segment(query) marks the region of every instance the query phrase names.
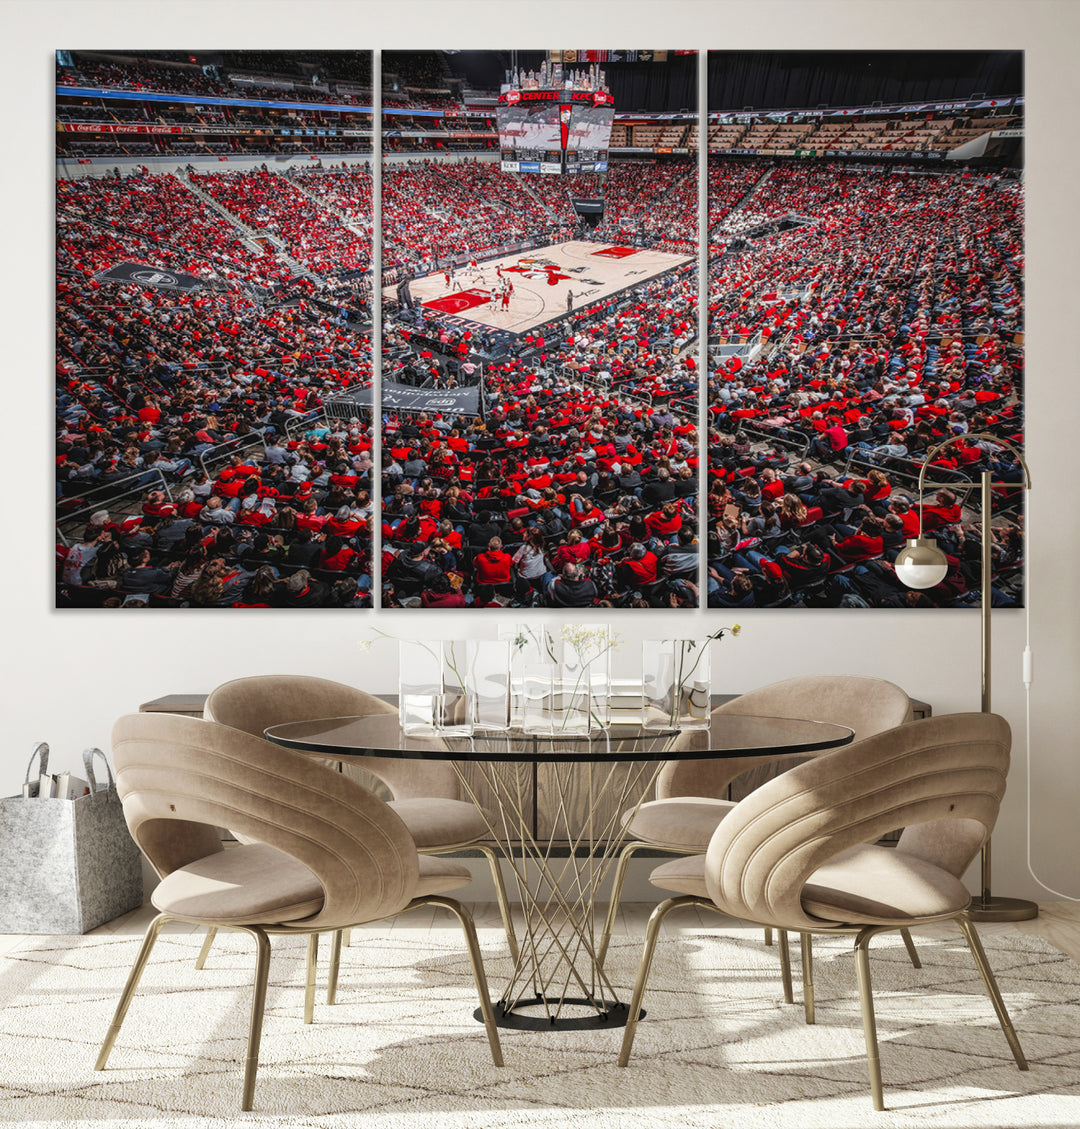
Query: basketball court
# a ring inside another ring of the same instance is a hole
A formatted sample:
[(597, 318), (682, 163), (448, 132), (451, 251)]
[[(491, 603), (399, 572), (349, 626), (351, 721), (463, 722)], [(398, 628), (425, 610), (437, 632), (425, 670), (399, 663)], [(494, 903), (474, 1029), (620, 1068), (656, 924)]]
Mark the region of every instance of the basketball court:
[[(467, 264), (457, 267), (449, 288), (443, 270), (410, 281), (410, 291), (415, 302), (429, 312), (440, 314), (473, 328), (477, 326), (516, 336), (568, 315), (568, 295), (572, 295), (572, 310), (577, 310), (609, 296), (661, 276), (695, 259), (660, 251), (591, 242), (573, 241), (479, 262), (475, 270)], [(508, 306), (503, 305), (501, 290), (504, 278), (513, 286)], [(396, 286), (384, 287), (384, 298), (391, 302), (396, 299)]]

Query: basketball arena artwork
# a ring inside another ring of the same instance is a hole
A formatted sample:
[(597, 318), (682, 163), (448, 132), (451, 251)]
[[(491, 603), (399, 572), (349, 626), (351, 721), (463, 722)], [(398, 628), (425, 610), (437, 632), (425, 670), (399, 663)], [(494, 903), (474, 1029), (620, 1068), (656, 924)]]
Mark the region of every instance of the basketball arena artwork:
[[(982, 536), (991, 537), (993, 602), (1022, 604), (1024, 540), (1019, 463), (1024, 437), (1023, 54), (1015, 51), (871, 52), (854, 65), (846, 52), (382, 51), (380, 89), (374, 90), (371, 51), (57, 51), (56, 68), (57, 206), (57, 607), (420, 608), (966, 607), (980, 600)], [(950, 565), (936, 588), (913, 593), (898, 582), (892, 563), (908, 537), (933, 534)], [(1000, 483), (984, 533), (969, 482), (985, 469)], [(704, 143), (707, 210), (699, 216), (699, 146)], [(934, 489), (918, 497), (919, 472), (931, 457)], [(708, 105), (698, 107), (698, 67), (707, 68)], [(381, 227), (374, 228), (377, 150)]]

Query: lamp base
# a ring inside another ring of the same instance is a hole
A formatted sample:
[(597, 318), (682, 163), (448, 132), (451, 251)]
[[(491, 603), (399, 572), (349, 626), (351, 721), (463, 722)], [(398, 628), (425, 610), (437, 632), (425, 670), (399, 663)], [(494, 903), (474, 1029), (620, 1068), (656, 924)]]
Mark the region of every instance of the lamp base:
[(1014, 922), (1035, 919), (1038, 915), (1038, 905), (1034, 902), (1022, 899), (992, 896), (986, 899), (980, 898), (974, 899), (968, 911), (969, 917), (976, 922)]

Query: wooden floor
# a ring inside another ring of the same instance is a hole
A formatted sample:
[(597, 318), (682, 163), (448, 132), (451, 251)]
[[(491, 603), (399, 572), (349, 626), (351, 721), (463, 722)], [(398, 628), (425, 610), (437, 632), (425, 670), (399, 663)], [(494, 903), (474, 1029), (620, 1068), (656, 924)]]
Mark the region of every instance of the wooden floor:
[[(1038, 919), (1014, 924), (978, 924), (981, 934), (1014, 931), (1038, 936), (1080, 962), (1080, 902), (1042, 902)], [(424, 908), (388, 920), (358, 927), (361, 931), (373, 931), (385, 936), (395, 931), (426, 932), (434, 928), (442, 929), (457, 927), (446, 911)], [(670, 914), (664, 926), (664, 932), (670, 934), (685, 930), (722, 926), (726, 928), (738, 927), (739, 923), (711, 914), (689, 909)], [(651, 903), (626, 903), (621, 908), (615, 931), (616, 935), (643, 938), (647, 922), (653, 907)], [(156, 911), (149, 905), (95, 929), (94, 934), (141, 935)], [(497, 906), (493, 903), (476, 903), (471, 906), (478, 929), (499, 929), (501, 924)], [(0, 956), (8, 952), (26, 939), (22, 934), (0, 935)], [(923, 926), (912, 932), (928, 934), (956, 931), (952, 925)], [(201, 927), (171, 922), (166, 932), (200, 932)], [(743, 928), (756, 931), (758, 927), (743, 924)]]
[[(634, 286), (639, 286), (694, 259), (653, 249), (628, 249), (629, 254), (612, 256), (603, 253), (609, 244), (573, 240), (487, 260), (481, 266), (483, 277), (476, 277), (468, 267), (459, 271), (453, 285), (448, 288), (441, 270), (410, 281), (411, 296), (422, 306), (438, 300), (437, 311), (519, 335), (566, 315), (568, 293), (572, 293), (574, 310)], [(495, 296), (498, 288), (497, 266), (515, 286), (509, 306), (505, 311)], [(395, 299), (396, 285), (383, 289), (385, 299)], [(481, 304), (474, 304), (473, 295)]]

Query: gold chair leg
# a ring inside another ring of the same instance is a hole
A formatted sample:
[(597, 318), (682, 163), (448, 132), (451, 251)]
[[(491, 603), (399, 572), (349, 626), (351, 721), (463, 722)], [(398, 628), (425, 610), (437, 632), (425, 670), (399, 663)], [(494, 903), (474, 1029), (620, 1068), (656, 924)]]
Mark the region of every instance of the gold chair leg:
[(682, 906), (700, 903), (700, 899), (689, 894), (668, 899), (656, 906), (649, 919), (642, 954), (629, 1008), (618, 1063), (620, 1067), (627, 1067), (636, 1031), (643, 995), (651, 967), (656, 943), (663, 920), (669, 912)]
[(900, 930), (902, 938), (912, 964), (914, 968), (918, 969), (922, 968), (921, 960), (917, 951), (910, 933), (908, 929), (905, 928)]
[[(270, 950), (269, 940), (265, 932), (257, 927), (237, 927), (238, 931), (248, 933), (256, 942), (256, 971), (249, 1028), (248, 1048), (246, 1055), (241, 1109), (249, 1112), (252, 1107), (268, 981)], [(149, 925), (123, 991), (114, 1016), (95, 1065), (97, 1072), (104, 1069), (144, 970), (151, 951), (164, 925), (173, 918), (160, 913)]]
[(813, 958), (812, 935), (808, 933), (801, 933), (800, 938), (804, 1010), (806, 1024), (811, 1025), (815, 1023), (815, 1004), (813, 974)]
[(764, 943), (767, 947), (771, 947), (773, 944), (773, 931), (771, 927), (764, 927)]
[(778, 945), (780, 957), (784, 998), (785, 1002), (790, 1004), (794, 1002), (792, 981), (789, 940), (787, 930), (778, 930)]
[(351, 937), (352, 929), (346, 929), (342, 931), (343, 935), (343, 943), (344, 947), (351, 947)]
[(150, 954), (162, 928), (171, 918), (165, 914), (158, 914), (149, 925), (120, 997), (112, 1022), (101, 1047), (94, 1069), (99, 1072), (104, 1069), (144, 970)]
[(336, 994), (339, 975), (340, 961), (344, 930), (335, 930), (333, 934), (328, 975), (327, 995), (326, 1000), (328, 1005), (336, 1004)]
[(863, 930), (857, 935), (854, 949), (856, 961), (856, 968), (871, 1090), (874, 1109), (878, 1111), (884, 1111), (883, 1091), (870, 974), (868, 946), (872, 936), (881, 930), (872, 927)]
[(210, 926), (207, 929), (206, 935), (195, 965), (196, 970), (202, 970), (208, 956), (217, 933), (217, 927)]
[(241, 1110), (246, 1112), (252, 1110), (267, 990), (271, 948), (268, 936), (260, 927), (252, 926), (241, 929), (252, 937), (256, 945), (256, 968), (249, 1027), (248, 1045), (244, 1073)]
[(596, 964), (598, 968), (603, 968), (620, 902), (622, 890), (625, 880), (630, 860), (636, 851), (653, 845), (636, 841), (625, 844), (620, 853), (613, 879), (608, 908), (599, 945), (597, 949)]
[(963, 932), (994, 1008), (1003, 1032), (1009, 1044), (1018, 1067), (1022, 1071), (1028, 1070), (1028, 1064), (1001, 995), (995, 977), (987, 959), (978, 934), (971, 921), (968, 913), (964, 912), (957, 916), (957, 923)]
[(519, 956), (519, 950), (500, 864), (501, 853), (488, 844), (478, 843), (474, 845), (487, 857), (491, 871), (497, 900), (512, 960), (516, 966)]
[(303, 1022), (310, 1025), (313, 1021), (318, 947), (318, 933), (310, 933), (308, 939), (306, 965), (306, 984)]
[(487, 983), (485, 971), (472, 915), (467, 908), (455, 899), (439, 896), (429, 896), (417, 900), (412, 904), (424, 904), (440, 906), (449, 910), (458, 918), (464, 932), (482, 1012), (492, 1058), (495, 1066), (500, 1067), (504, 1065), (500, 1041)]

